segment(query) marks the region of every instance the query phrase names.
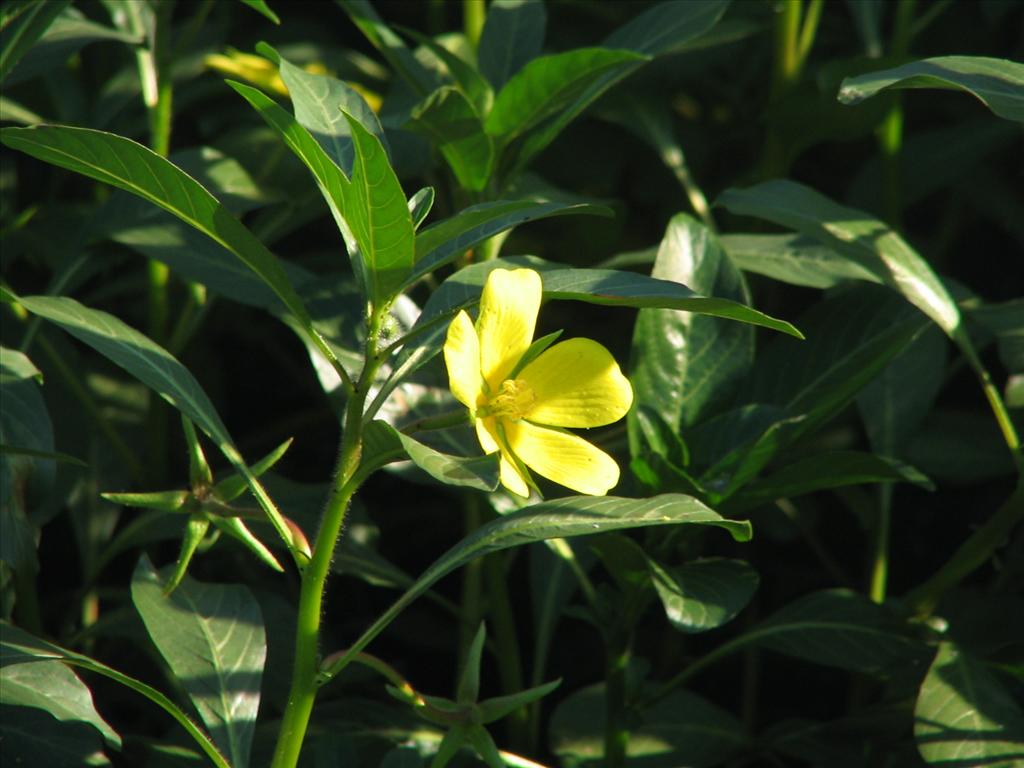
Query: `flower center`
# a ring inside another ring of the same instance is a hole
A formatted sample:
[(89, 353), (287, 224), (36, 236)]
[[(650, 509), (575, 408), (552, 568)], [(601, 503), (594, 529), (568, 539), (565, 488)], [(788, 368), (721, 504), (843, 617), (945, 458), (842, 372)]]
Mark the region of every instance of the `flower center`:
[(504, 380), (498, 392), (483, 409), (483, 415), (491, 415), (516, 420), (522, 419), (531, 409), (536, 399), (533, 389), (524, 381), (517, 379)]

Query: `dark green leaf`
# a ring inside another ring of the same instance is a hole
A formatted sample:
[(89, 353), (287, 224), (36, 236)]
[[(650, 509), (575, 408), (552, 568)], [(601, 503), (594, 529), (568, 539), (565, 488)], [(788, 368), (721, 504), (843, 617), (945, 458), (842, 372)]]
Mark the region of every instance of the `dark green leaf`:
[(497, 91), (526, 64), (540, 54), (543, 46), (546, 22), (546, 10), (543, 0), (495, 0), (489, 5), (478, 48), (478, 59), (480, 71)]
[(23, 2), (19, 8), (7, 9), (11, 14), (0, 34), (0, 82), (4, 81), (18, 62), (46, 31), (61, 13), (71, 4), (71, 0), (36, 0), (32, 2)]
[[(629, 766), (637, 768), (705, 768), (725, 764), (744, 748), (746, 741), (742, 727), (733, 715), (695, 694), (685, 691), (676, 691), (638, 715), (638, 722), (631, 725), (626, 753)], [(596, 768), (606, 764), (604, 760), (606, 709), (604, 685), (591, 686), (575, 692), (558, 705), (551, 719), (551, 748), (561, 759), (563, 765), (579, 768)]]
[(80, 768), (84, 766), (109, 766), (110, 762), (102, 750), (102, 740), (91, 726), (77, 720), (61, 721), (41, 708), (0, 704), (0, 755), (4, 764), (27, 768)]
[(681, 3), (674, 0), (667, 0), (654, 5), (611, 34), (603, 43), (604, 47), (626, 49), (653, 56), (669, 53), (682, 47), (709, 31), (722, 17), (731, 0), (690, 0)]
[(493, 140), (483, 130), (483, 126), (475, 108), (461, 91), (450, 86), (445, 86), (432, 93), (413, 110), (408, 127), (426, 135), (441, 152), (462, 187), (474, 191), (483, 190), (490, 177), (495, 157)]
[(838, 97), (842, 103), (855, 104), (885, 89), (932, 88), (963, 90), (975, 96), (995, 114), (1009, 120), (1024, 122), (1024, 64), (1003, 59), (973, 56), (943, 56), (916, 61), (897, 67), (848, 78), (843, 81)]
[(1024, 714), (1020, 706), (986, 666), (950, 641), (940, 644), (935, 658), (921, 687), (914, 712), (914, 734), (919, 752), (928, 764), (938, 766), (998, 766), (1009, 768), (1024, 761)]
[(91, 691), (73, 671), (59, 661), (43, 661), (4, 666), (0, 672), (0, 703), (9, 705), (28, 706), (45, 710), (59, 720), (86, 722), (96, 728), (108, 742), (117, 747), (121, 746), (121, 738), (99, 714), (95, 709)]
[(0, 621), (0, 668), (5, 668), (9, 665), (56, 660), (105, 676), (139, 693), (166, 711), (186, 730), (217, 768), (233, 768), (218, 751), (207, 735), (172, 701), (160, 692), (146, 684), (86, 656), (62, 648), (34, 636), (4, 621)]
[(143, 555), (137, 566), (132, 581), (132, 601), (141, 616), (149, 634), (176, 678), (186, 690), (216, 743), (238, 768), (247, 767), (260, 696), (260, 682), (266, 655), (265, 635), (259, 606), (246, 587), (239, 585), (203, 584), (186, 577), (170, 596), (165, 595), (163, 579)]
[(242, 0), (242, 2), (276, 24), (280, 25), (280, 18), (270, 9), (265, 0)]
[(375, 420), (366, 425), (364, 435), (363, 466), (368, 469), (407, 458), (434, 478), (445, 484), (469, 487), (492, 492), (498, 485), (498, 467), (497, 454), (467, 458), (444, 454), (398, 431), (383, 421)]
[(724, 235), (718, 239), (734, 264), (742, 270), (764, 275), (776, 280), (796, 285), (818, 288), (828, 288), (848, 280), (879, 282), (879, 278), (864, 267), (808, 237), (791, 235)]
[[(638, 313), (634, 332), (630, 370), (637, 405), (651, 407), (670, 427), (688, 426), (707, 415), (707, 411), (730, 396), (738, 378), (744, 375), (754, 359), (754, 329), (747, 324), (728, 322), (720, 318), (675, 310), (645, 309)], [(661, 243), (651, 277), (686, 285), (697, 293), (747, 304), (750, 298), (742, 277), (722, 251), (713, 233), (689, 216), (680, 213), (671, 220)]]
[(874, 603), (864, 596), (845, 590), (827, 590), (810, 594), (787, 605), (748, 633), (733, 641), (737, 646), (752, 643), (791, 656), (824, 665), (884, 677), (905, 668), (923, 668), (927, 658), (927, 647), (907, 632), (884, 607)]
[(397, 73), (422, 96), (433, 90), (433, 77), (408, 49), (399, 37), (382, 20), (368, 0), (337, 0), (352, 21), (386, 60), (391, 69)]
[(412, 587), (375, 622), (351, 647), (345, 656), (323, 671), (326, 678), (336, 674), (392, 622), (403, 609), (448, 573), (485, 554), (552, 538), (562, 538), (651, 525), (686, 524), (706, 525), (725, 528), (736, 540), (745, 541), (751, 537), (750, 523), (725, 519), (692, 497), (677, 495), (664, 495), (647, 499), (628, 499), (613, 497), (573, 497), (543, 502), (487, 523), (452, 548), (423, 573)]
[(697, 633), (714, 629), (731, 621), (749, 602), (759, 586), (759, 574), (745, 561), (719, 558), (697, 560), (678, 567), (666, 568), (649, 559), (652, 580), (669, 620), (674, 627), (685, 633)]
[(1013, 299), (997, 304), (986, 304), (969, 309), (969, 317), (980, 324), (995, 335), (1001, 361), (1009, 373), (1014, 374), (1024, 373), (1024, 299)]
[(566, 108), (597, 81), (607, 76), (633, 69), (638, 63), (646, 61), (648, 57), (631, 51), (596, 48), (584, 48), (534, 59), (509, 80), (498, 94), (485, 122), (486, 133), (507, 143), (550, 116)]

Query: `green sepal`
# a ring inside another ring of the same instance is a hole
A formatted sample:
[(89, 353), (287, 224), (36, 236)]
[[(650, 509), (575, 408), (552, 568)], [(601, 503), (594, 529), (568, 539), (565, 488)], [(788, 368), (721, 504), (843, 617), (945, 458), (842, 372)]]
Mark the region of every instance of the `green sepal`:
[(283, 568), (275, 557), (259, 539), (255, 537), (240, 518), (215, 516), (208, 518), (217, 528), (241, 542), (263, 562), (276, 571), (283, 572)]
[(476, 725), (466, 729), (465, 738), (472, 746), (477, 753), (487, 764), (491, 768), (505, 768), (505, 763), (490, 734), (482, 726)]
[(479, 677), (482, 652), (486, 636), (485, 625), (482, 621), (468, 650), (464, 667), (458, 683), (456, 701), (462, 705), (475, 703), (479, 694)]
[(182, 415), (182, 421), (189, 457), (189, 472), (190, 484), (193, 490), (210, 487), (213, 483), (213, 475), (199, 441), (192, 422), (186, 416)]
[(540, 699), (557, 688), (563, 682), (560, 678), (544, 684), (511, 694), (485, 700), (476, 705), (475, 709), (480, 723), (485, 724), (499, 720), (512, 712), (533, 702)]
[[(213, 485), (213, 495), (222, 501), (229, 502), (241, 495), (248, 487), (246, 480), (239, 473), (234, 473)], [(255, 477), (259, 477), (275, 465), (283, 456), (293, 442), (293, 438), (289, 438), (249, 468)]]
[(106, 492), (100, 494), (102, 498), (108, 501), (125, 506), (157, 510), (167, 512), (179, 512), (188, 513), (192, 511), (189, 504), (191, 494), (184, 490), (170, 490), (164, 491), (139, 493), (125, 492)]
[(205, 536), (210, 524), (209, 520), (203, 513), (191, 515), (187, 525), (174, 571), (164, 586), (163, 595), (170, 595), (179, 584), (186, 574), (188, 566), (199, 545)]
[(535, 359), (558, 339), (564, 331), (562, 329), (546, 335), (534, 341), (526, 351), (511, 371), (507, 378), (514, 379), (521, 371), (527, 365)]
[(467, 738), (467, 727), (460, 725), (456, 725), (449, 729), (443, 738), (431, 763), (429, 768), (444, 768), (448, 763), (458, 752)]

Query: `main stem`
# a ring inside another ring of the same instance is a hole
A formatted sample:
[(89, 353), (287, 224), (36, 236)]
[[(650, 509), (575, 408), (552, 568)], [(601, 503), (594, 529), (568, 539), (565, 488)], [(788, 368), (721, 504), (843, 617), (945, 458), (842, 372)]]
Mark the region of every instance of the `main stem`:
[(291, 686), (271, 768), (293, 768), (297, 765), (318, 689), (319, 644), (324, 591), (337, 540), (342, 530), (348, 505), (359, 484), (358, 470), (362, 449), (363, 411), (367, 395), (379, 364), (378, 340), (382, 313), (376, 311), (371, 319), (366, 346), (366, 360), (360, 380), (350, 392), (339, 450), (338, 462), (330, 496), (317, 534), (311, 559), (302, 576), (296, 631), (295, 650)]

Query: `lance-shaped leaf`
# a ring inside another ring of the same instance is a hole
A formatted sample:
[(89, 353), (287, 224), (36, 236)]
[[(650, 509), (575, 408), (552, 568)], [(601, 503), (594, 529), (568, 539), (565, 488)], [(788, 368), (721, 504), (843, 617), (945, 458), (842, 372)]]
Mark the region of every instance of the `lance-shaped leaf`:
[(752, 534), (749, 522), (730, 520), (722, 517), (696, 499), (688, 496), (668, 494), (645, 499), (578, 496), (543, 502), (485, 524), (453, 547), (422, 574), (413, 586), (404, 594), (368, 629), (363, 633), (343, 656), (322, 671), (325, 678), (333, 677), (393, 621), (400, 612), (445, 575), (481, 556), (508, 548), (553, 538), (564, 538), (630, 528), (658, 525), (683, 524), (703, 525), (724, 528), (738, 541), (748, 540)]
[(802, 235), (787, 234), (777, 235), (739, 234), (720, 236), (719, 241), (733, 263), (743, 271), (764, 275), (773, 279), (795, 285), (817, 288), (829, 288), (842, 282), (853, 280), (880, 282), (880, 278), (866, 268), (813, 239)]
[(260, 697), (260, 683), (266, 655), (266, 641), (260, 608), (248, 589), (243, 585), (202, 584), (186, 576), (171, 595), (166, 595), (164, 580), (143, 555), (136, 568), (132, 580), (132, 600), (142, 619), (150, 636), (176, 678), (188, 693), (215, 742), (238, 768), (247, 767)]
[(631, 70), (649, 57), (632, 51), (597, 48), (584, 48), (534, 59), (508, 81), (498, 94), (485, 122), (486, 133), (507, 143), (570, 104), (599, 79), (610, 72)]
[(486, 19), (480, 38), (477, 55), (480, 71), (497, 91), (526, 64), (540, 54), (543, 46), (546, 22), (546, 11), (544, 3), (531, 0), (493, 0), (488, 7)]
[(99, 674), (135, 691), (150, 700), (169, 714), (183, 727), (217, 768), (233, 768), (202, 729), (193, 722), (176, 704), (161, 692), (142, 682), (84, 655), (62, 648), (32, 635), (4, 621), (0, 621), (0, 669), (11, 665), (55, 660)]
[(209, 398), (191, 373), (165, 349), (112, 315), (86, 307), (68, 297), (15, 297), (5, 291), (7, 300), (15, 300), (29, 311), (54, 323), (122, 368), (159, 394), (204, 431), (214, 442), (228, 460), (245, 478), (272, 525), (286, 543), (292, 541), (287, 526), (273, 502), (242, 458)]
[(240, 222), (200, 184), (169, 161), (130, 139), (101, 131), (63, 126), (38, 126), (29, 128), (8, 128), (0, 131), (0, 141), (10, 147), (42, 160), (136, 194), (176, 216), (205, 234), (245, 262), (278, 297), (313, 343), (327, 359), (336, 362), (334, 354), (313, 327), (310, 316), (276, 257)]
[(1004, 59), (972, 56), (942, 56), (912, 62), (896, 67), (844, 79), (838, 95), (839, 100), (846, 104), (855, 104), (886, 89), (930, 88), (960, 90), (972, 94), (998, 116), (1018, 122), (1024, 122), (1024, 64)]
[(484, 133), (483, 126), (475, 107), (460, 90), (446, 85), (433, 93), (413, 110), (408, 127), (427, 136), (442, 154), (461, 186), (472, 191), (481, 191), (489, 180), (495, 157), (494, 143), (491, 137)]
[(21, 7), (8, 8), (9, 17), (0, 35), (0, 83), (4, 80), (18, 62), (45, 32), (60, 14), (71, 4), (71, 0), (54, 0), (46, 1), (40, 0), (36, 2), (22, 2)]

